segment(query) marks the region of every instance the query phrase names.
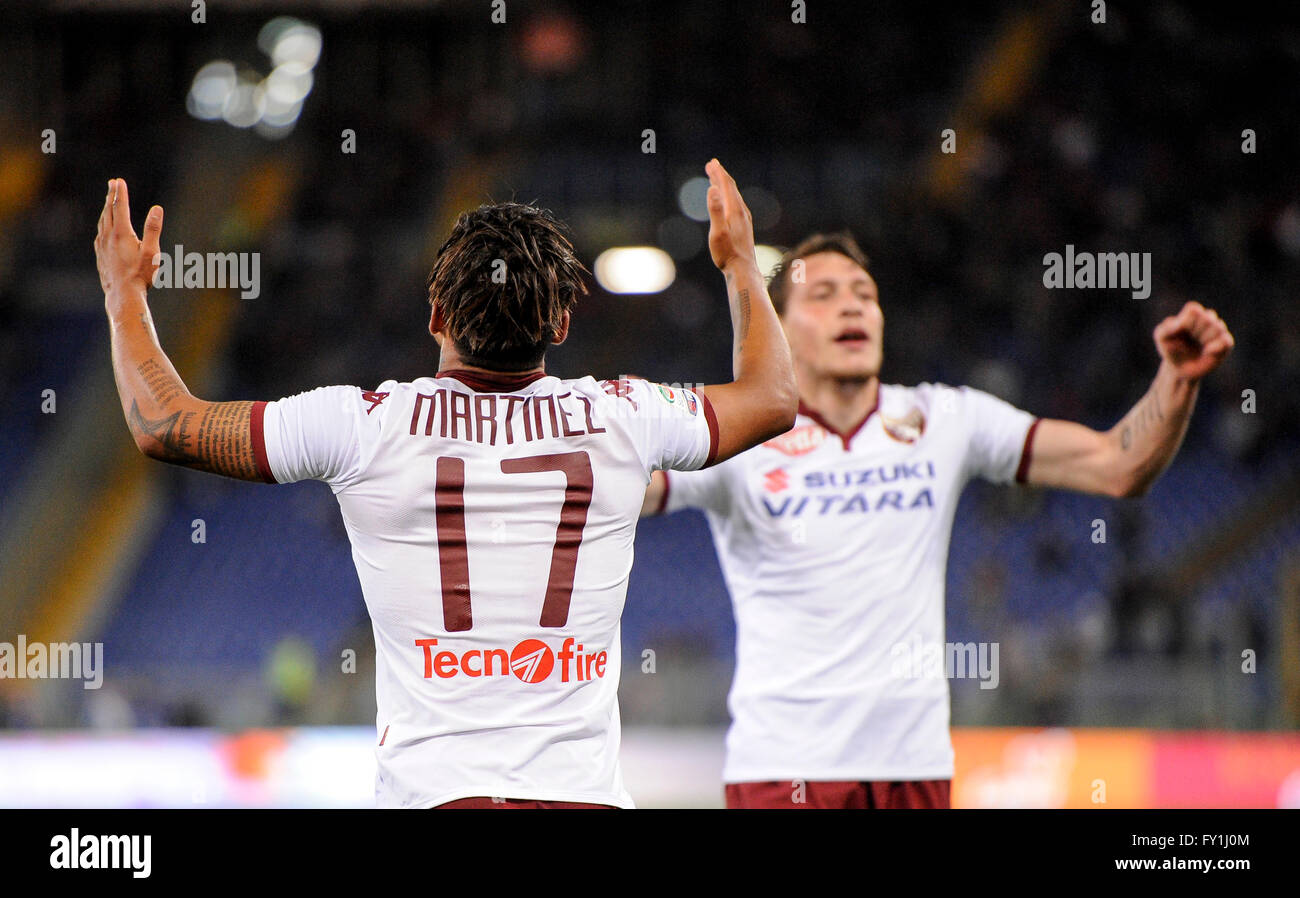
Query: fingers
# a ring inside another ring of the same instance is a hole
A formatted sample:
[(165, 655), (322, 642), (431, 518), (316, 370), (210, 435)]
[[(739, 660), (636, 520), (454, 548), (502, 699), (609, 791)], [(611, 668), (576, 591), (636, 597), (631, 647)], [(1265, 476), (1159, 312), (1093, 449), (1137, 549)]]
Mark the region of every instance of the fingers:
[(733, 258), (745, 260), (752, 256), (754, 243), (752, 215), (740, 194), (735, 181), (718, 160), (713, 157), (705, 166), (710, 184), (707, 194), (707, 203), (710, 219), (710, 248), (715, 262), (720, 268)]
[(735, 188), (734, 181), (721, 163), (714, 157), (706, 166), (706, 171), (709, 171), (711, 183), (716, 184), (724, 193), (728, 193)]
[(1207, 309), (1199, 303), (1193, 301), (1185, 304), (1177, 314), (1167, 317), (1157, 325), (1153, 334), (1158, 342), (1182, 337), (1198, 348), (1202, 355), (1221, 357), (1233, 348), (1235, 341), (1230, 331), (1214, 309)]
[(731, 194), (738, 194), (736, 183), (721, 163), (715, 157), (710, 163), (714, 168), (718, 175), (720, 187), (721, 185), (725, 192)]
[(725, 214), (720, 190), (716, 187), (711, 186), (707, 193), (707, 204), (711, 231), (725, 231)]
[[(731, 205), (730, 191), (727, 183), (729, 176), (719, 161), (715, 157), (705, 166), (711, 185), (709, 191), (710, 197), (717, 195), (717, 209), (724, 218), (728, 216), (731, 210)], [(711, 209), (714, 207), (710, 198)]]
[(112, 182), (109, 180), (104, 205), (99, 218), (97, 228), (97, 241), (102, 242), (106, 234), (111, 227), (112, 215)]
[(1222, 320), (1213, 309), (1202, 309), (1195, 316), (1189, 328), (1191, 334), (1196, 340), (1204, 345), (1228, 334), (1228, 329)]
[(1196, 337), (1201, 346), (1201, 357), (1213, 360), (1212, 370), (1225, 358), (1235, 345), (1235, 340), (1226, 325), (1214, 309), (1201, 309)]
[(124, 179), (119, 178), (114, 180), (113, 230), (123, 235), (135, 236), (130, 216), (129, 197), (126, 183)]
[(734, 213), (744, 208), (744, 203), (734, 179), (715, 157), (706, 168), (710, 170), (710, 181), (718, 186), (723, 197), (724, 207), (728, 213)]
[(145, 222), (143, 232), (142, 250), (144, 257), (151, 262), (160, 253), (160, 238), (163, 219), (163, 210), (161, 206), (155, 205), (150, 209)]
[(1210, 354), (1224, 354), (1235, 345), (1235, 340), (1226, 325), (1213, 309), (1207, 310), (1203, 330), (1197, 337), (1205, 347), (1205, 351)]
[(1233, 346), (1233, 342), (1231, 336), (1223, 336), (1215, 339), (1204, 345), (1202, 352), (1206, 355), (1213, 357), (1221, 357), (1227, 354)]
[(736, 181), (715, 157), (705, 168), (709, 172), (711, 184), (717, 186), (721, 199), (723, 215), (731, 222), (732, 227), (738, 227), (752, 233), (752, 215), (739, 190)]
[(716, 208), (721, 215), (725, 206), (723, 202), (723, 180), (721, 172), (722, 168), (717, 159), (710, 159), (705, 166), (705, 172), (708, 176), (708, 193), (706, 197), (708, 205), (708, 211), (712, 212)]
[(1181, 332), (1186, 332), (1190, 337), (1193, 328), (1196, 324), (1199, 312), (1203, 312), (1203, 307), (1195, 301), (1189, 301), (1175, 314), (1165, 318), (1157, 329), (1157, 336), (1169, 337)]
[(1195, 313), (1193, 306), (1200, 306), (1190, 302), (1185, 304), (1179, 312), (1164, 319), (1157, 325), (1154, 335), (1158, 341), (1171, 338), (1180, 333), (1190, 333), (1190, 329), (1194, 321)]

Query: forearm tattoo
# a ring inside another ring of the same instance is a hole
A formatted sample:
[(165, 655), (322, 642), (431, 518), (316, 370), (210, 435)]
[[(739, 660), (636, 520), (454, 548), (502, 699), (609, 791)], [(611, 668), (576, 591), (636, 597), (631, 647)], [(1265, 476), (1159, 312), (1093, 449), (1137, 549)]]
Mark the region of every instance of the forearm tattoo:
[(1132, 420), (1124, 426), (1121, 432), (1121, 448), (1126, 451), (1131, 448), (1135, 439), (1142, 436), (1156, 425), (1164, 423), (1165, 417), (1159, 403), (1158, 395), (1153, 389), (1133, 410), (1128, 417)]
[(253, 403), (248, 401), (211, 403), (200, 413), (192, 411), (178, 411), (159, 419), (149, 419), (142, 414), (136, 401), (132, 400), (129, 421), (133, 433), (149, 435), (159, 446), (154, 457), (166, 462), (235, 478), (251, 480), (259, 479), (256, 458), (251, 442), (250, 418)]
[(156, 404), (163, 407), (182, 394), (185, 388), (176, 376), (165, 369), (154, 359), (149, 359), (137, 366), (137, 371), (140, 375)]

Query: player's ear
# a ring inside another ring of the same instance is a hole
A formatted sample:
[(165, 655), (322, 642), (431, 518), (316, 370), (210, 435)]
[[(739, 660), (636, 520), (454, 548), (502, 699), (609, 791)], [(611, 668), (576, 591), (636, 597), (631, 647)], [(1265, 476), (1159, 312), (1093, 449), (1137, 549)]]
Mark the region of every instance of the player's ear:
[(440, 310), (436, 304), (431, 304), (432, 311), (429, 326), (429, 330), (430, 334), (436, 337), (439, 333), (445, 329), (445, 324)]
[(555, 336), (551, 343), (554, 345), (558, 345), (563, 343), (567, 337), (571, 319), (570, 313), (566, 310), (562, 315), (561, 323), (556, 330)]

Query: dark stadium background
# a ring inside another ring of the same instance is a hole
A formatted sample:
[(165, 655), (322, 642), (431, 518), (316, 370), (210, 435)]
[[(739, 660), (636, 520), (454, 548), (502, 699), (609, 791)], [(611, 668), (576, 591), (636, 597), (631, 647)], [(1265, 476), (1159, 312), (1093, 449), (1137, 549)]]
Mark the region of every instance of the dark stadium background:
[[(260, 253), (260, 295), (245, 300), (232, 291), (152, 290), (162, 344), (195, 394), (208, 399), (272, 399), (326, 384), (408, 379), (436, 370), (423, 280), (456, 212), (493, 199), (535, 200), (569, 223), (586, 264), (612, 245), (661, 245), (676, 257), (676, 281), (656, 295), (612, 295), (594, 283), (547, 368), (559, 376), (635, 374), (672, 383), (728, 380), (731, 331), (721, 279), (708, 261), (704, 225), (682, 215), (678, 191), (716, 154), (751, 201), (759, 242), (784, 249), (812, 231), (851, 228), (871, 258), (885, 313), (885, 382), (940, 381), (982, 387), (1032, 412), (1109, 428), (1144, 391), (1157, 366), (1151, 328), (1191, 298), (1217, 310), (1236, 335), (1236, 351), (1205, 383), (1182, 453), (1147, 498), (1121, 501), (971, 485), (956, 516), (948, 575), (948, 639), (1000, 643), (1000, 688), (953, 681), (954, 723), (980, 739), (1093, 726), (1183, 756), (1175, 781), (1231, 745), (1241, 765), (1257, 731), (1299, 771), (1300, 673), (1300, 118), (1300, 31), (1293, 22), (1180, 3), (1111, 4), (1101, 25), (1086, 3), (808, 3), (807, 24), (791, 24), (789, 2), (508, 3), (506, 24), (493, 24), (489, 2), (210, 2), (200, 25), (187, 2), (62, 2), (0, 6), (0, 385), (0, 640), (103, 641), (106, 683), (0, 681), (0, 750), (28, 751), (56, 733), (113, 740), (132, 728), (158, 741), (181, 730), (259, 755), (254, 733), (289, 727), (373, 726), (373, 644), (334, 497), (323, 485), (251, 486), (147, 462), (134, 448), (117, 405), (91, 239), (108, 177), (129, 182), (138, 226), (149, 203), (167, 207), (163, 247)], [(623, 718), (630, 747), (712, 759), (724, 725), (735, 628), (705, 523), (695, 513), (642, 523), (624, 620)], [(319, 28), (322, 50), (293, 132), (276, 139), (186, 112), (194, 75), (215, 59), (267, 74), (258, 32), (282, 14)], [(1045, 289), (1042, 256), (1064, 249), (1152, 253), (1153, 291)], [(1300, 778), (1195, 799), (1147, 790), (1150, 802), (1300, 803)], [(60, 801), (56, 768), (0, 776), (0, 803)], [(958, 153), (940, 153), (942, 129), (956, 129)], [(57, 412), (42, 413), (43, 390), (55, 390)], [(344, 128), (355, 132), (356, 153), (341, 152)], [(1091, 541), (1097, 518), (1108, 524), (1105, 544)], [(345, 650), (357, 653), (356, 673), (341, 672)], [(655, 153), (643, 153), (643, 130), (655, 130)], [(194, 520), (203, 519), (207, 542), (192, 542)], [(1255, 132), (1256, 152), (1243, 153), (1243, 130)], [(721, 790), (681, 799), (717, 804)]]

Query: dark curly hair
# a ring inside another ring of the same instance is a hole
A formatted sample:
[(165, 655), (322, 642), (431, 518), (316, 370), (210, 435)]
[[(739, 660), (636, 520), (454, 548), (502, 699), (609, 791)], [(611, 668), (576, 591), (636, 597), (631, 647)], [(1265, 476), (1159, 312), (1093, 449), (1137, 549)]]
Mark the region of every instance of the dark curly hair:
[(482, 206), (459, 215), (450, 235), (439, 250), (427, 281), (428, 301), (440, 311), (446, 333), (465, 363), (494, 370), (519, 371), (537, 366), (559, 333), (564, 313), (573, 309), (579, 295), (588, 293), (584, 278), (591, 275), (575, 255), (563, 225), (546, 210), (527, 204), (509, 202)]

